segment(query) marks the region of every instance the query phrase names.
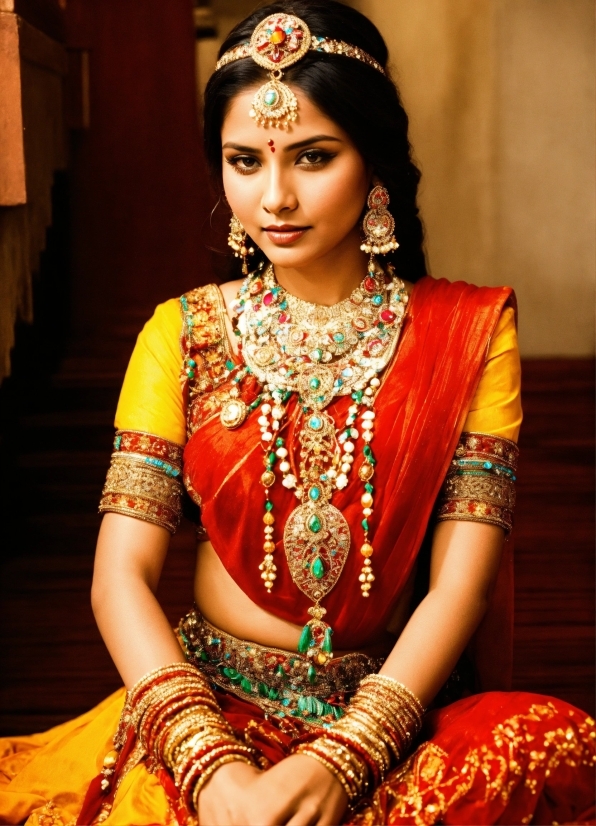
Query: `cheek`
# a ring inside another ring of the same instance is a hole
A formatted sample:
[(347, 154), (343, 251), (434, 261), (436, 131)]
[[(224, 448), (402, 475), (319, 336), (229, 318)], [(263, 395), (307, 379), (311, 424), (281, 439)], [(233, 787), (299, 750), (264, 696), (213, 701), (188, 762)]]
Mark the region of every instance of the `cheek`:
[(366, 201), (368, 190), (368, 180), (364, 170), (341, 166), (327, 174), (320, 177), (316, 174), (312, 174), (313, 180), (311, 186), (306, 185), (303, 204), (310, 202), (307, 209), (323, 223), (334, 224), (339, 227), (352, 227), (359, 218)]

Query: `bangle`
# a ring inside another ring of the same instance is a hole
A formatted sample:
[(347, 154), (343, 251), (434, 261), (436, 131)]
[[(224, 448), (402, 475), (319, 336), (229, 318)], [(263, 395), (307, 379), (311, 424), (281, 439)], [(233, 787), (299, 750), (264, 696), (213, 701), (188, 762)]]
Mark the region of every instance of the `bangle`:
[(308, 755), (319, 761), (340, 780), (352, 806), (365, 794), (382, 782), (392, 766), (402, 759), (421, 729), (424, 717), (424, 710), (419, 700), (406, 686), (385, 675), (370, 675), (361, 681), (360, 687), (352, 699), (347, 712), (324, 733), (296, 746), (294, 751)]
[[(199, 791), (217, 767), (233, 760), (241, 760), (253, 766), (257, 766), (254, 750), (237, 739), (232, 728), (222, 715), (210, 685), (196, 667), (188, 663), (174, 663), (154, 670), (143, 676), (128, 692), (114, 742), (117, 750), (121, 750), (132, 728), (144, 753), (149, 755), (170, 773), (184, 803), (191, 809)], [(110, 758), (103, 771), (102, 790), (107, 791), (117, 758)]]

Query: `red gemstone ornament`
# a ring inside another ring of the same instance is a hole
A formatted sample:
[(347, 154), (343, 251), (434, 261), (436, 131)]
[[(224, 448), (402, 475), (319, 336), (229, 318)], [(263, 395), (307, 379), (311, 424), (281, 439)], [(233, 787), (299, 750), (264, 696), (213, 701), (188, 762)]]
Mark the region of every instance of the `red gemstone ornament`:
[(396, 320), (396, 314), (392, 311), (388, 309), (384, 309), (380, 314), (380, 318), (384, 323), (391, 324)]
[(267, 291), (264, 295), (262, 299), (262, 301), (265, 306), (269, 306), (274, 303), (275, 297), (271, 291)]
[(374, 355), (381, 351), (384, 347), (383, 342), (379, 339), (374, 339), (369, 343), (368, 348), (371, 354)]
[(277, 320), (281, 323), (287, 323), (289, 320), (289, 315), (285, 313), (281, 312)]
[(259, 279), (255, 280), (257, 281), (252, 282), (249, 287), (249, 291), (250, 295), (256, 295), (262, 291), (263, 287), (263, 282)]
[(372, 293), (376, 291), (377, 287), (376, 280), (370, 276), (368, 276), (364, 279), (363, 286), (367, 292)]

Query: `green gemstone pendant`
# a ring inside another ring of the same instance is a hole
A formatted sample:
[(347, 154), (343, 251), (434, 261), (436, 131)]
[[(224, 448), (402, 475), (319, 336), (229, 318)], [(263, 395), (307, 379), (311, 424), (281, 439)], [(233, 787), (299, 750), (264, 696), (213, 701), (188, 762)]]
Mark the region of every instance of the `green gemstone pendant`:
[(314, 560), (311, 565), (311, 572), (314, 577), (318, 580), (322, 579), (325, 574), (325, 567), (323, 562), (318, 555)]

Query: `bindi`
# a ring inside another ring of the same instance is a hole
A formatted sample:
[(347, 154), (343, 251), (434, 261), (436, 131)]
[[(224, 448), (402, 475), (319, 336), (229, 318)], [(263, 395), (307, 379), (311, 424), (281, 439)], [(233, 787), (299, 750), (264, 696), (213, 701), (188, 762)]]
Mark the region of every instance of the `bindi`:
[(268, 146), (269, 146), (272, 153), (276, 152), (275, 151), (274, 140), (272, 140), (272, 139), (268, 141)]

